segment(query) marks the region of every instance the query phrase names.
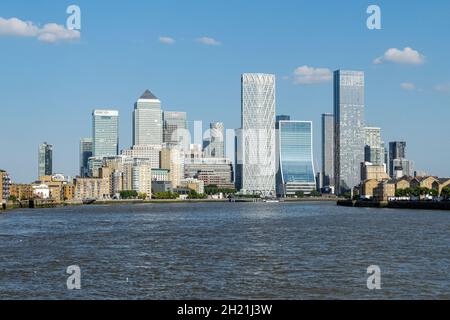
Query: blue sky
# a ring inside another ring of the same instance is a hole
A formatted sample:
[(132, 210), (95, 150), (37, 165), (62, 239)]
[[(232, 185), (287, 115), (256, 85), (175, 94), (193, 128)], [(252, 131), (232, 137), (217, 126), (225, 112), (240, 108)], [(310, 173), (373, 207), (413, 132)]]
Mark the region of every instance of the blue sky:
[[(121, 149), (131, 145), (131, 117), (134, 102), (147, 87), (161, 99), (165, 110), (186, 111), (190, 120), (224, 121), (227, 128), (237, 128), (240, 124), (240, 74), (244, 72), (274, 73), (277, 77), (277, 114), (289, 114), (296, 120), (313, 120), (315, 128), (315, 161), (320, 165), (320, 114), (332, 111), (332, 85), (326, 72), (340, 68), (366, 71), (366, 120), (368, 125), (382, 127), (384, 141), (404, 139), (408, 142), (407, 157), (416, 162), (416, 168), (439, 176), (450, 176), (450, 144), (447, 131), (450, 114), (450, 44), (448, 40), (450, 3), (446, 1), (299, 1), (212, 0), (192, 1), (27, 1), (17, 0), (0, 2), (0, 17), (4, 27), (13, 17), (33, 23), (34, 30), (45, 30), (48, 22), (66, 26), (66, 7), (77, 4), (82, 10), (82, 25), (79, 39), (47, 41), (36, 33), (25, 36), (7, 30), (3, 32), (0, 18), (0, 167), (9, 171), (16, 182), (30, 182), (37, 177), (37, 144), (46, 141), (54, 145), (54, 171), (74, 176), (78, 171), (78, 140), (91, 134), (91, 111), (95, 108), (114, 108), (121, 112), (120, 129)], [(382, 14), (382, 30), (368, 30), (366, 26), (367, 8), (371, 4), (379, 4)], [(311, 73), (311, 79), (295, 76), (294, 71), (304, 65)], [(395, 47), (401, 57), (392, 52), (378, 65), (373, 61)], [(406, 56), (403, 49), (411, 47), (418, 60)], [(173, 44), (162, 43), (160, 37), (172, 38)], [(199, 41), (206, 36), (210, 41)]]

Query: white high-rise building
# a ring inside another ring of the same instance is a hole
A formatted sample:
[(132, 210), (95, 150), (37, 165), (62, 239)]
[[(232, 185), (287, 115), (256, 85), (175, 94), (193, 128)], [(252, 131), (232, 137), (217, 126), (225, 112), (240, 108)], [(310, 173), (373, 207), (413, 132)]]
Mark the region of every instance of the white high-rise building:
[(163, 123), (161, 105), (161, 101), (148, 90), (146, 90), (142, 96), (138, 100), (135, 104), (135, 108), (133, 114), (133, 145), (161, 145), (163, 142)]
[(252, 194), (259, 194), (263, 196), (276, 196), (276, 158), (275, 109), (275, 76), (268, 74), (243, 74), (241, 80), (241, 131), (239, 135), (239, 151), (237, 157), (237, 171), (239, 187), (243, 193)]

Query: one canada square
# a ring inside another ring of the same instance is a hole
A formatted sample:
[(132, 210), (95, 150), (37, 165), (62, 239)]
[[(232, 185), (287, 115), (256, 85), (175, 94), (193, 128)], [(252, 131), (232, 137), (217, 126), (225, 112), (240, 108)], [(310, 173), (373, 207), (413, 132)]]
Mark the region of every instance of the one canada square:
[(334, 118), (335, 124), (334, 128), (335, 132), (335, 180), (336, 192), (340, 194), (350, 191), (360, 183), (360, 165), (364, 160), (365, 124), (364, 120), (365, 98), (365, 86), (364, 73), (357, 71), (348, 71), (338, 70), (334, 72)]
[(239, 155), (237, 159), (238, 176), (239, 176), (241, 190), (245, 193), (250, 194), (259, 194), (265, 196), (274, 196), (276, 193), (276, 164), (275, 121), (275, 76), (267, 74), (243, 74), (241, 78), (241, 129), (239, 147)]

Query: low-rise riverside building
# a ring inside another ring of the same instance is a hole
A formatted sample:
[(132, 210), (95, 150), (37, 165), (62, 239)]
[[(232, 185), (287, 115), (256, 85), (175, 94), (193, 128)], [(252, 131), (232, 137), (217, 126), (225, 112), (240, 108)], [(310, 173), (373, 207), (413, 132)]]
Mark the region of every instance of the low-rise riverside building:
[(199, 194), (204, 194), (204, 182), (200, 180), (191, 178), (187, 178), (189, 179), (185, 179), (181, 180), (181, 188), (184, 188), (196, 191)]
[(395, 185), (396, 184), (391, 181), (387, 180), (380, 182), (377, 187), (373, 190), (373, 199), (376, 201), (388, 201), (389, 199), (390, 198), (395, 197), (396, 189), (395, 190)]
[(33, 198), (33, 186), (30, 184), (16, 184), (12, 183), (11, 186), (10, 191), (10, 195), (14, 197), (18, 200), (29, 200)]
[(375, 179), (371, 179), (363, 182), (361, 185), (360, 195), (362, 199), (372, 199), (374, 195), (374, 189), (377, 188), (380, 183), (380, 181)]
[(385, 165), (375, 165), (369, 162), (363, 162), (365, 163), (361, 163), (361, 181), (372, 180), (377, 180), (379, 181), (386, 180), (390, 179), (389, 175), (386, 173), (386, 169)]
[(172, 183), (169, 181), (160, 181), (154, 180), (156, 181), (152, 181), (152, 192), (153, 194), (160, 193), (169, 192), (173, 192)]
[(78, 200), (93, 199), (101, 200), (102, 199), (106, 199), (110, 198), (109, 187), (105, 179), (97, 178), (76, 178), (74, 181), (75, 188), (74, 193), (74, 199)]
[[(439, 181), (437, 177), (427, 176), (429, 177), (416, 177), (410, 181), (410, 188), (422, 187), (430, 189), (434, 189), (438, 191), (439, 189), (438, 184), (439, 186)], [(434, 186), (435, 188), (432, 187)]]
[(5, 170), (0, 170), (0, 204), (5, 203), (7, 202), (10, 196), (10, 190), (11, 180), (8, 174)]

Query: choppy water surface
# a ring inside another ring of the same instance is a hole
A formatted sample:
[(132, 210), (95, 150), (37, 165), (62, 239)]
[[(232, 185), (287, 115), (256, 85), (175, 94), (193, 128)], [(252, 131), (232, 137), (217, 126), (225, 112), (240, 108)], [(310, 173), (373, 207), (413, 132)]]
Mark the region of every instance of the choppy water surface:
[[(450, 299), (450, 213), (442, 211), (379, 210), (338, 207), (333, 204), (284, 203), (272, 204), (220, 203), (197, 204), (159, 204), (124, 206), (92, 206), (37, 210), (14, 211), (0, 216), (0, 298), (7, 299), (380, 299), (386, 298)], [(66, 285), (66, 268), (71, 265), (79, 265), (82, 273), (82, 290), (68, 291)], [(382, 290), (372, 291), (367, 289), (367, 268), (371, 265), (378, 265), (382, 272)]]

